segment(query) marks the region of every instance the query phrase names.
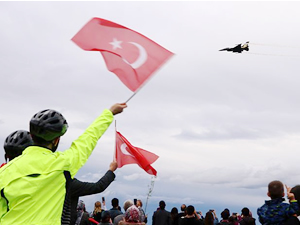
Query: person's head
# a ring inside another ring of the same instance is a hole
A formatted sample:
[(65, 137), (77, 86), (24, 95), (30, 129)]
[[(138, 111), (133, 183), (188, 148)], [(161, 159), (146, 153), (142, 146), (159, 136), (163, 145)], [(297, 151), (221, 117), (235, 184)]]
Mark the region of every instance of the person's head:
[(126, 211), (130, 206), (134, 205), (133, 201), (131, 200), (126, 200), (123, 205), (124, 210), (126, 213)]
[(63, 135), (64, 135), (67, 130), (68, 126), (66, 119), (58, 112), (54, 110), (48, 109), (47, 110), (43, 110), (37, 113), (31, 118), (30, 123), (30, 133), (34, 142), (34, 145), (45, 147), (49, 149), (54, 152), (55, 152), (58, 146), (59, 142), (59, 138)]
[(85, 206), (85, 205), (84, 201), (80, 200), (79, 201), (77, 206), (77, 210), (80, 211), (86, 211)]
[(112, 204), (113, 208), (118, 208), (119, 204), (119, 200), (117, 198), (113, 198), (111, 201), (111, 206)]
[(136, 206), (138, 207), (142, 207), (143, 205), (141, 200), (139, 199), (138, 198)]
[(227, 209), (225, 209), (225, 210), (221, 212), (221, 217), (225, 220), (227, 220), (229, 218), (230, 214), (229, 210)]
[(134, 204), (128, 208), (125, 213), (125, 221), (128, 222), (140, 222), (139, 220), (140, 216), (139, 218), (140, 213), (139, 215), (139, 210)]
[(193, 215), (194, 215), (195, 210), (194, 206), (190, 205), (186, 208), (186, 214), (190, 216)]
[(207, 225), (213, 225), (214, 223), (214, 216), (212, 212), (210, 211), (208, 211), (205, 216), (204, 224)]
[(228, 219), (228, 221), (232, 224), (234, 224), (237, 220), (237, 216), (230, 216)]
[(186, 208), (186, 206), (187, 205), (183, 204), (181, 206), (181, 211), (185, 212)]
[(174, 215), (178, 214), (178, 209), (175, 207), (174, 206), (171, 210), (171, 214)]
[(175, 207), (174, 206), (171, 210), (170, 215), (171, 213), (171, 219), (174, 220), (177, 218), (178, 214), (178, 209)]
[(268, 191), (267, 195), (272, 199), (280, 198), (284, 197), (284, 186), (282, 182), (277, 180), (273, 181), (268, 184)]
[(5, 154), (5, 158), (6, 162), (8, 159), (9, 161), (22, 154), (23, 150), (32, 145), (33, 145), (33, 141), (31, 137), (29, 132), (24, 130), (17, 130), (9, 135), (5, 140), (4, 145)]
[(166, 205), (164, 201), (162, 199), (159, 203), (159, 205), (160, 209), (164, 210)]
[(101, 210), (101, 206), (102, 206), (100, 201), (96, 201), (94, 207), (94, 211), (99, 212), (101, 212), (102, 208)]
[(241, 214), (244, 216), (249, 216), (250, 214), (250, 210), (246, 207), (245, 207), (241, 210)]
[(109, 211), (104, 211), (102, 214), (101, 219), (102, 223), (109, 223), (111, 220), (111, 215)]
[[(295, 186), (291, 189), (291, 193), (293, 193), (295, 197), (295, 201), (296, 199), (300, 208), (300, 185), (297, 185)], [(298, 214), (299, 216), (299, 213)]]

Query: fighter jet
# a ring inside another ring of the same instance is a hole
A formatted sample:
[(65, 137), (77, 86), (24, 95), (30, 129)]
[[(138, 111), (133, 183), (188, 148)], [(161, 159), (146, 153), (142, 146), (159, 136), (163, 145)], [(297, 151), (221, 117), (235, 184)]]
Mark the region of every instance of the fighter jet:
[(218, 51), (231, 51), (237, 53), (242, 53), (242, 51), (249, 51), (249, 41), (246, 42), (246, 43), (242, 45), (243, 44), (238, 44), (238, 45), (232, 48), (225, 48)]

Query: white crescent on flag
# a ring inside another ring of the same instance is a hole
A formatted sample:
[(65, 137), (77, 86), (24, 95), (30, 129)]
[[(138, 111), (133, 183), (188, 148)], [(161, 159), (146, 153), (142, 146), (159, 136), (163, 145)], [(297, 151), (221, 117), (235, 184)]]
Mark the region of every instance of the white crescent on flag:
[[(144, 47), (139, 44), (135, 42), (127, 42), (137, 47), (139, 51), (139, 55), (135, 62), (131, 63), (130, 63), (125, 59), (123, 57), (123, 59), (127, 64), (131, 65), (132, 68), (136, 69), (142, 66), (147, 60), (148, 56), (147, 52)], [(114, 50), (118, 48), (122, 49), (121, 43), (122, 45), (123, 41), (117, 40), (117, 38), (113, 38), (113, 41), (108, 44), (112, 45), (113, 49)]]
[(139, 56), (135, 62), (130, 64), (132, 67), (132, 68), (136, 69), (143, 65), (147, 60), (148, 56), (146, 51), (144, 47), (141, 46), (141, 45), (134, 42), (127, 42), (129, 43), (136, 46), (139, 50)]
[(121, 150), (124, 155), (128, 155), (132, 156), (127, 150), (127, 148), (126, 150), (127, 146), (124, 142), (120, 147)]

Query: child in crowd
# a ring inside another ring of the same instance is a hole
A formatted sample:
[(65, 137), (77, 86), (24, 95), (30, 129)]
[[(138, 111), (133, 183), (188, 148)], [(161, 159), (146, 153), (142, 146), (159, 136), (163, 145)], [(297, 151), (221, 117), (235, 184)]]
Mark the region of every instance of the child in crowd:
[(281, 224), (299, 211), (299, 207), (297, 201), (295, 198), (294, 194), (289, 191), (292, 189), (286, 186), (287, 192), (287, 197), (289, 200), (290, 204), (282, 202), (286, 199), (282, 198), (284, 197), (284, 187), (282, 182), (278, 181), (274, 181), (270, 182), (268, 186), (268, 191), (267, 195), (271, 198), (271, 200), (265, 201), (265, 204), (259, 208), (258, 207), (257, 213), (259, 217), (259, 220), (261, 224)]

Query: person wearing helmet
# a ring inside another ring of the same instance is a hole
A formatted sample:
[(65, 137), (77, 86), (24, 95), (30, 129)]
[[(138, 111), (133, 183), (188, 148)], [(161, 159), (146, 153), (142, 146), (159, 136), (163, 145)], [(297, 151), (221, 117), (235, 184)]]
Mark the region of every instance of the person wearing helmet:
[(113, 120), (113, 116), (122, 112), (127, 105), (123, 103), (113, 105), (109, 110), (105, 109), (102, 113), (85, 131), (78, 139), (73, 142), (70, 148), (63, 152), (56, 152), (59, 142), (61, 136), (67, 131), (68, 125), (64, 117), (58, 112), (54, 110), (44, 110), (34, 115), (30, 122), (30, 133), (34, 142), (32, 146), (26, 148), (23, 152), (21, 156), (16, 158), (0, 169), (0, 188), (1, 192), (0, 201), (0, 225), (20, 224), (25, 225), (37, 224), (42, 225), (60, 225), (66, 191), (70, 188), (66, 181), (68, 174), (72, 180), (78, 170), (84, 165), (100, 138), (107, 129)]
[(10, 134), (5, 140), (4, 145), (5, 155), (4, 155), (6, 163), (3, 163), (0, 167), (4, 166), (7, 162), (12, 160), (18, 156), (22, 154), (23, 150), (29, 146), (33, 145), (33, 141), (31, 137), (29, 132), (24, 130), (17, 130)]
[[(95, 194), (103, 192), (114, 180), (115, 176), (114, 172), (117, 168), (117, 163), (114, 161), (109, 164), (109, 169), (101, 179), (94, 183), (92, 182), (83, 182), (76, 179), (77, 178), (72, 179), (70, 173), (65, 174), (67, 182), (68, 189), (66, 193), (63, 210), (61, 221), (61, 225), (74, 225), (76, 220), (76, 208), (79, 197), (82, 196)], [(5, 154), (5, 158), (6, 162), (12, 160), (16, 157), (20, 156), (24, 150), (28, 147), (33, 145), (33, 141), (29, 132), (24, 130), (17, 130), (10, 134), (5, 140), (4, 144)], [(1, 166), (5, 165), (5, 162)]]
[(22, 130), (18, 130), (13, 132), (5, 139), (4, 145), (5, 155), (5, 162), (10, 161), (22, 154), (23, 150), (27, 148), (28, 147), (33, 145), (33, 141), (30, 135), (29, 131)]

